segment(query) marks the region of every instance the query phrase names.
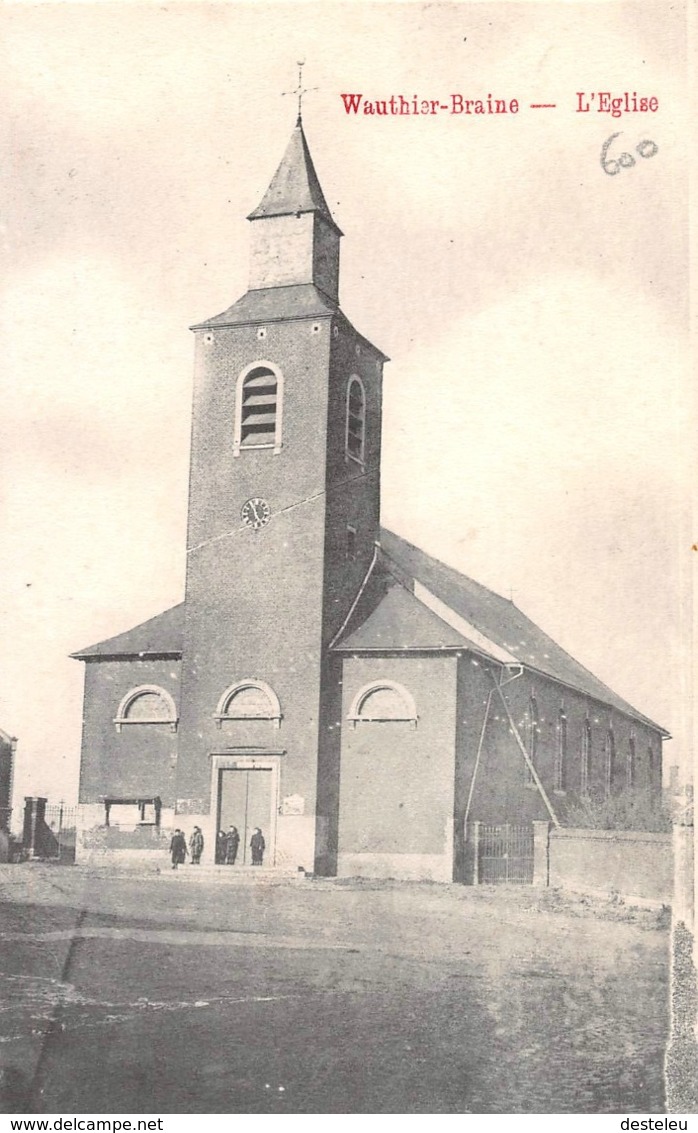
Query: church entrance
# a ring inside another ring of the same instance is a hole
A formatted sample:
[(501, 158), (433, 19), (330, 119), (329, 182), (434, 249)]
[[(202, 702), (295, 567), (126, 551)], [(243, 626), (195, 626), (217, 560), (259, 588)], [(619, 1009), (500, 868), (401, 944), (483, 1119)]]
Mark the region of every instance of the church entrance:
[(272, 809), (273, 772), (271, 767), (240, 767), (219, 770), (217, 830), (227, 831), (231, 825), (237, 827), (240, 837), (240, 844), (237, 859), (237, 865), (252, 865), (250, 841), (256, 828), (261, 829), (266, 845), (262, 865), (273, 865), (273, 832), (270, 828), (270, 816)]

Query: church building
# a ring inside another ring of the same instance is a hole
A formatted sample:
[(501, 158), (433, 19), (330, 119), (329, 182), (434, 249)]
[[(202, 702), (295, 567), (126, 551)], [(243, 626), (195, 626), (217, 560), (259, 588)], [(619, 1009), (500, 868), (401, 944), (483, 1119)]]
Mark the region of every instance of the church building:
[(339, 306), (340, 231), (325, 201), (299, 117), (282, 160), (259, 205), (251, 213), (249, 291), (223, 312), (193, 327), (196, 343), (185, 601), (136, 627), (72, 655), (85, 662), (78, 860), (163, 858), (173, 829), (201, 827), (205, 843), (202, 864), (214, 864), (217, 832), (234, 824), (241, 836), (237, 869), (250, 863), (250, 837), (260, 827), (266, 843), (263, 867), (325, 874), (468, 880), (467, 838), (475, 823), (563, 822), (571, 801), (604, 799), (628, 791), (660, 796), (662, 731), (557, 646), (513, 604), (379, 526), (383, 352), (355, 329)]

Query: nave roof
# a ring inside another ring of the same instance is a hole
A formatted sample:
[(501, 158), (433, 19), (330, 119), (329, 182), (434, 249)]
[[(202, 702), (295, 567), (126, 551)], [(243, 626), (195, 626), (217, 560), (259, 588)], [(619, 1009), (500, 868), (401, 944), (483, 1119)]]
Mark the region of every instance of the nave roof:
[(467, 649), (501, 664), (520, 664), (530, 671), (539, 673), (660, 731), (665, 730), (637, 710), (570, 655), (509, 600), (440, 561), (383, 527), (375, 568), (362, 596), (334, 648), (344, 653), (413, 651), (458, 648)]

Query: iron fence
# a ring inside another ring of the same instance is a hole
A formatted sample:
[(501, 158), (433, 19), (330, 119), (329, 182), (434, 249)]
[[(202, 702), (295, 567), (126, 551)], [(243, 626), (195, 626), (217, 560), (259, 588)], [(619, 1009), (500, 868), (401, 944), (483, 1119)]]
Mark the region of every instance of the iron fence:
[(43, 836), (41, 840), (43, 844), (41, 856), (49, 859), (69, 861), (74, 860), (75, 856), (76, 834), (78, 807), (60, 802), (55, 804), (47, 804), (45, 811)]
[(501, 825), (487, 825), (483, 823), (479, 829), (478, 861), (479, 865), (478, 877), (481, 884), (531, 884), (533, 880), (534, 846), (532, 824), (522, 825), (505, 824)]

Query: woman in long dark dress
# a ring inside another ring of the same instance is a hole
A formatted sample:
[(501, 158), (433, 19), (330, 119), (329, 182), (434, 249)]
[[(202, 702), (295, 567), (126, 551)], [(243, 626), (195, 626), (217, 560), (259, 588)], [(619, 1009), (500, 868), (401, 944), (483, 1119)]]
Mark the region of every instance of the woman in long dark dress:
[(184, 864), (187, 852), (186, 840), (184, 835), (180, 829), (176, 829), (171, 839), (170, 850), (172, 865), (172, 869), (177, 869), (178, 865)]
[(250, 845), (252, 857), (252, 865), (263, 865), (263, 856), (265, 848), (265, 840), (260, 827), (255, 829), (250, 841)]
[(240, 841), (240, 836), (236, 827), (231, 825), (226, 835), (226, 842), (225, 865), (234, 865), (236, 860)]
[(191, 864), (200, 864), (202, 854), (204, 847), (204, 839), (200, 827), (195, 826), (191, 836), (189, 846), (191, 858)]

